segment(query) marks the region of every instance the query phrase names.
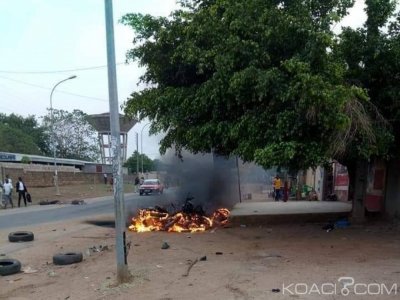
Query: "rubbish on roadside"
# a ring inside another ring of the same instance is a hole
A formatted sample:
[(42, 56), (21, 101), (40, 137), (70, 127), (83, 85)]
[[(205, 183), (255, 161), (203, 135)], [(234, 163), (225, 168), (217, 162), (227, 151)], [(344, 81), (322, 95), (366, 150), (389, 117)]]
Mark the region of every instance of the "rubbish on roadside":
[(136, 247), (140, 246), (140, 244), (134, 244), (135, 248)]
[(0, 259), (0, 275), (3, 276), (15, 274), (21, 271), (21, 262), (15, 259)]
[(83, 205), (87, 203), (83, 200), (72, 200), (71, 203), (73, 205)]
[(156, 265), (157, 268), (164, 268), (160, 265)]
[(17, 279), (9, 280), (7, 281), (12, 284), (13, 283), (22, 279), (23, 278), (15, 278)]
[(207, 260), (207, 256), (204, 256), (199, 259), (201, 261), (206, 261)]
[(99, 252), (108, 251), (109, 249), (108, 245), (102, 246), (104, 245), (100, 245), (98, 246), (93, 246), (89, 248), (88, 249), (92, 252)]
[(83, 260), (83, 256), (81, 252), (66, 252), (68, 253), (63, 253), (57, 254), (53, 256), (53, 263), (56, 265), (67, 265), (80, 262)]
[(280, 291), (280, 289), (279, 288), (276, 288), (272, 289), (272, 292), (275, 293), (279, 293)]
[(197, 258), (193, 261), (191, 261), (185, 274), (181, 275), (184, 277), (187, 277), (189, 275), (190, 271), (192, 268), (199, 260)]
[(161, 249), (165, 249), (163, 250), (170, 248), (170, 245), (166, 242), (164, 242), (161, 247)]
[(332, 231), (335, 227), (336, 226), (332, 223), (329, 223), (327, 224), (322, 227), (322, 229), (327, 231), (328, 232)]
[(50, 201), (46, 200), (45, 201), (41, 201), (40, 200), (39, 205), (49, 205), (60, 204), (62, 203), (58, 200), (54, 200)]
[(6, 254), (2, 253), (1, 252), (0, 256), (6, 256)]
[(341, 219), (335, 222), (335, 228), (346, 228), (350, 226), (350, 222), (346, 219)]
[(17, 232), (13, 232), (9, 233), (8, 238), (10, 242), (24, 242), (33, 241), (34, 239), (34, 235), (32, 232), (28, 231), (15, 231)]
[(53, 277), (57, 276), (55, 275), (57, 274), (53, 271), (49, 271), (48, 274), (48, 276)]
[(219, 255), (223, 255), (223, 252), (217, 252), (214, 254)]
[(248, 227), (244, 224), (241, 224), (240, 227), (244, 228)]
[(281, 258), (282, 256), (278, 254), (269, 254), (262, 257), (266, 258)]
[(37, 270), (36, 270), (29, 266), (22, 268), (21, 271), (26, 274), (29, 274), (36, 273), (39, 271)]

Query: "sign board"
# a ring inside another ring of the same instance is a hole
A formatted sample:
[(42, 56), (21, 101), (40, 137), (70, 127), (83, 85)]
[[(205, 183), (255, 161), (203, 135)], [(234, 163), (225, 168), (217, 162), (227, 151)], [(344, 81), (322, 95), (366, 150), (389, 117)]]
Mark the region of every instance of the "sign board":
[(14, 161), (16, 160), (16, 156), (15, 154), (1, 153), (0, 151), (0, 160), (3, 161)]

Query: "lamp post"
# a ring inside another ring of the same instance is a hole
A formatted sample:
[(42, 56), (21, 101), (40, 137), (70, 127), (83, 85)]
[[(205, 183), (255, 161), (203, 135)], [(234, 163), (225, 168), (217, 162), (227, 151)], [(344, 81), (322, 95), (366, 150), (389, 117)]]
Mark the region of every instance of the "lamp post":
[(146, 126), (151, 124), (152, 123), (148, 123), (144, 125), (141, 130), (141, 167), (142, 175), (144, 174), (143, 165), (143, 131)]
[(61, 195), (59, 189), (58, 180), (58, 176), (56, 160), (56, 148), (55, 141), (54, 122), (53, 112), (52, 99), (53, 93), (57, 86), (64, 82), (68, 80), (74, 79), (78, 76), (74, 75), (58, 82), (53, 88), (50, 95), (50, 115), (52, 142), (53, 150), (54, 170), (54, 182), (56, 189), (56, 195)]

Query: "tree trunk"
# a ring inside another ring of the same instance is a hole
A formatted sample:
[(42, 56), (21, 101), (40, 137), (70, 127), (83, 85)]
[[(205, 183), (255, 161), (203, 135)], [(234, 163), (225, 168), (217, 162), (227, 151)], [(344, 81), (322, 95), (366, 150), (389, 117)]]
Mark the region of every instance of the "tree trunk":
[(366, 193), (368, 178), (368, 162), (364, 160), (358, 160), (357, 162), (351, 163), (347, 165), (347, 169), (349, 174), (349, 200), (351, 200), (353, 205), (352, 214), (351, 218), (353, 223), (361, 223), (365, 222), (365, 201)]

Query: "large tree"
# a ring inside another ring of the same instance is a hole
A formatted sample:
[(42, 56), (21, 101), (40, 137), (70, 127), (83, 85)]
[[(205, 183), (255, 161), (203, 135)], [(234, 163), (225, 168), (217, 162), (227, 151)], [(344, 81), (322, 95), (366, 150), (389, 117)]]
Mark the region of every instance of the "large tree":
[(370, 98), (369, 113), (374, 121), (374, 125), (379, 131), (379, 142), (388, 144), (393, 141), (391, 151), (385, 156), (399, 156), (400, 136), (400, 19), (400, 13), (393, 19), (396, 6), (396, 0), (365, 0), (367, 20), (362, 28), (344, 28), (338, 39), (338, 43), (335, 49), (337, 55), (344, 58), (347, 66), (345, 76), (347, 82), (366, 90)]
[(50, 113), (43, 117), (43, 123), (52, 137), (51, 149), (55, 144), (56, 150), (56, 156), (61, 158), (78, 159), (92, 161), (98, 161), (100, 154), (99, 145), (96, 132), (92, 125), (88, 122), (86, 114), (79, 110), (74, 110), (70, 112), (63, 110), (59, 110), (53, 109), (53, 121)]
[(44, 127), (40, 126), (35, 117), (33, 116), (24, 117), (14, 114), (7, 115), (0, 112), (0, 151), (14, 152), (28, 154), (38, 154), (47, 155), (49, 152), (49, 138)]
[(141, 80), (149, 86), (145, 89), (132, 94), (126, 105), (125, 112), (143, 119), (148, 117), (152, 122), (151, 133), (164, 132), (165, 136), (161, 142), (161, 153), (174, 146), (178, 153), (184, 148), (195, 153), (213, 151), (222, 155), (236, 154), (246, 161), (254, 161), (265, 167), (282, 166), (292, 169), (300, 169), (318, 165), (332, 158), (350, 155), (356, 159), (385, 154), (391, 138), (377, 134), (382, 127), (374, 127), (374, 120), (379, 120), (380, 114), (372, 115), (368, 95), (364, 89), (346, 80), (347, 66), (344, 59), (334, 51), (337, 43), (331, 28), (340, 21), (354, 1), (346, 0), (195, 0), (181, 1), (182, 9), (174, 12), (169, 18), (158, 18), (147, 15), (129, 14), (122, 18), (123, 23), (131, 26), (135, 30), (134, 48), (128, 52), (128, 58), (138, 62), (147, 69)]
[(149, 158), (146, 154), (140, 154), (136, 151), (134, 151), (124, 164), (124, 167), (127, 167), (130, 173), (136, 173), (137, 167), (139, 167), (139, 172), (141, 172), (142, 170), (142, 164), (143, 162), (143, 172), (150, 172), (155, 170), (155, 166), (154, 161)]
[[(357, 180), (357, 174), (364, 174), (360, 178), (365, 177), (367, 170), (367, 161), (361, 162), (357, 152), (349, 151), (356, 148), (363, 154), (361, 158), (371, 158), (378, 157), (386, 159), (399, 158), (400, 132), (400, 13), (395, 16), (396, 0), (365, 0), (367, 20), (361, 28), (344, 28), (337, 40), (337, 44), (334, 48), (334, 53), (345, 60), (346, 64), (345, 80), (350, 84), (366, 90), (370, 99), (367, 106), (363, 107), (370, 117), (369, 121), (373, 128), (372, 139), (376, 147), (365, 147), (365, 142), (359, 138), (354, 139), (351, 145), (338, 157), (348, 168), (350, 179), (350, 196), (354, 199), (363, 199), (363, 192), (367, 183)], [(364, 209), (360, 202), (360, 215)], [(362, 188), (357, 188), (358, 181)]]

